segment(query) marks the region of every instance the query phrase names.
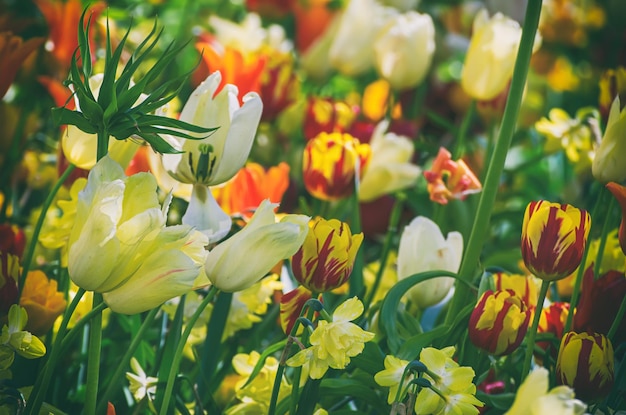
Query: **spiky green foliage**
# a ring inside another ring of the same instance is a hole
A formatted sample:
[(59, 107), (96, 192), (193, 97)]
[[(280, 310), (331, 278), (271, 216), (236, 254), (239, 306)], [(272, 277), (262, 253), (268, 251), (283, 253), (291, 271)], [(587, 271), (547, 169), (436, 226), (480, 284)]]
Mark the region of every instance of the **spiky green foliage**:
[(86, 9), (82, 13), (78, 31), (79, 45), (72, 58), (70, 73), (66, 84), (71, 86), (78, 101), (80, 110), (74, 111), (64, 107), (54, 108), (52, 114), (56, 123), (74, 125), (87, 133), (109, 135), (121, 141), (130, 137), (140, 137), (150, 144), (154, 150), (160, 153), (174, 153), (178, 151), (160, 136), (164, 134), (190, 139), (205, 138), (196, 134), (208, 134), (217, 128), (204, 128), (175, 119), (153, 114), (155, 110), (169, 102), (178, 95), (192, 71), (165, 81), (153, 89), (141, 102), (137, 102), (150, 83), (154, 81), (174, 59), (175, 55), (186, 45), (173, 42), (168, 45), (162, 55), (137, 83), (131, 84), (133, 76), (155, 48), (162, 33), (157, 27), (156, 21), (150, 33), (138, 46), (124, 66), (119, 76), (117, 74), (123, 49), (130, 32), (130, 27), (114, 50), (111, 45), (109, 28), (107, 20), (105, 63), (102, 83), (97, 99), (88, 83), (92, 73), (92, 59), (88, 34), (91, 23), (91, 16), (84, 25)]

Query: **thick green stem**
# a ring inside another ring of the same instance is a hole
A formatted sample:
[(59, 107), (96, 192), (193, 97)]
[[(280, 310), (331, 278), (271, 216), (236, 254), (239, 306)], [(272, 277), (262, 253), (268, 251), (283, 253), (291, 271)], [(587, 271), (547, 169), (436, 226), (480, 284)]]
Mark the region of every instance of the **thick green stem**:
[(160, 309), (160, 307), (156, 307), (149, 312), (139, 329), (135, 334), (127, 350), (121, 359), (117, 368), (110, 380), (107, 388), (101, 398), (96, 411), (97, 414), (102, 414), (106, 412), (105, 410), (107, 403), (115, 388), (120, 388), (120, 379), (125, 372), (128, 366), (128, 363), (143, 339), (145, 333), (154, 320), (157, 313)]
[(18, 286), (19, 289), (18, 302), (21, 295), (27, 275), (30, 269), (30, 267), (37, 245), (40, 232), (46, 217), (46, 213), (54, 200), (58, 191), (65, 181), (75, 168), (75, 165), (69, 165), (68, 167), (54, 185), (43, 204), (41, 210), (41, 212), (35, 225), (32, 236), (22, 262), (23, 267)]
[[(87, 415), (96, 413), (97, 398), (99, 381), (102, 333), (102, 316), (99, 312), (93, 319), (89, 327), (89, 345), (88, 352), (87, 373), (86, 388), (84, 412), (83, 413)], [(102, 294), (93, 292), (93, 299), (92, 308), (95, 309), (103, 302)]]
[(460, 158), (464, 155), (465, 151), (465, 144), (469, 127), (475, 111), (476, 105), (476, 101), (472, 100), (468, 109), (463, 119), (455, 142), (453, 154), (452, 156), (455, 160)]
[(204, 310), (217, 294), (218, 290), (215, 286), (211, 286), (209, 291), (194, 313), (187, 322), (185, 329), (182, 334), (177, 346), (176, 351), (172, 360), (162, 404), (160, 410), (160, 415), (166, 415), (167, 413), (170, 400), (173, 391), (175, 380), (183, 354), (183, 350), (186, 342), (196, 322)]
[[(95, 414), (97, 403), (97, 399), (99, 383), (102, 334), (102, 316), (99, 312), (93, 319), (89, 327), (89, 341), (88, 352), (87, 375), (84, 412), (86, 415)], [(98, 161), (107, 155), (108, 151), (108, 147), (109, 135), (107, 129), (97, 132), (97, 151), (96, 158)], [(94, 292), (92, 306), (93, 310), (103, 302), (102, 294)]]
[(532, 325), (530, 328), (526, 338), (526, 347), (524, 363), (521, 374), (522, 374), (521, 380), (525, 379), (530, 370), (531, 363), (535, 344), (535, 340), (543, 306), (550, 283), (550, 281), (543, 280), (539, 295)]
[[(363, 249), (358, 249), (352, 272), (349, 279), (349, 296), (358, 296), (363, 294), (364, 287), (363, 276)], [(361, 232), (360, 204), (358, 197), (358, 187), (357, 185), (355, 191), (352, 197), (353, 199), (352, 214), (350, 226), (353, 235)]]
[(614, 337), (616, 333), (620, 326), (626, 312), (626, 295), (622, 300), (620, 307), (611, 326), (607, 336), (614, 343)]
[(385, 271), (394, 236), (398, 233), (398, 225), (402, 211), (405, 197), (401, 193), (396, 195), (396, 200), (391, 214), (387, 232), (384, 243), (378, 268), (374, 282), (364, 301), (364, 308), (367, 310), (374, 299)]
[[(520, 46), (515, 64), (510, 90), (505, 109), (502, 123), (492, 157), (490, 161), (478, 206), (478, 210), (459, 272), (460, 277), (468, 281), (472, 279), (479, 261), (480, 255), (489, 230), (489, 223), (506, 158), (516, 126), (519, 111), (526, 81), (542, 4), (542, 0), (529, 0), (524, 21)], [(456, 284), (456, 290), (447, 313), (445, 323), (450, 324), (465, 305), (471, 302), (470, 295), (464, 284)]]
[(53, 373), (60, 355), (61, 347), (61, 343), (65, 336), (70, 319), (73, 313), (85, 292), (85, 290), (80, 288), (65, 312), (46, 363), (33, 388), (25, 410), (25, 415), (39, 414), (43, 400), (44, 399)]

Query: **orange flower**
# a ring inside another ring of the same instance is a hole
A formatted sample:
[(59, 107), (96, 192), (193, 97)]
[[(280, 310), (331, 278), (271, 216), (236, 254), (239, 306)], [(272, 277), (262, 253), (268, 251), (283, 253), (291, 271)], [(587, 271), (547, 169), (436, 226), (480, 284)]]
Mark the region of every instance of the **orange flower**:
[[(51, 53), (62, 68), (67, 69), (70, 67), (72, 55), (78, 46), (78, 40), (76, 34), (76, 28), (78, 27), (83, 9), (81, 0), (69, 0), (65, 2), (57, 0), (35, 0), (36, 5), (38, 6), (45, 18), (49, 29), (49, 43), (51, 47)], [(92, 14), (92, 21), (94, 21), (107, 5), (103, 2), (96, 2), (90, 6), (91, 11), (87, 15)], [(92, 38), (90, 43), (93, 44)], [(67, 30), (71, 28), (74, 30)]]
[(63, 313), (67, 304), (63, 294), (57, 290), (57, 281), (49, 279), (43, 272), (39, 270), (28, 272), (20, 300), (20, 305), (27, 311), (28, 315), (27, 330), (36, 335), (44, 335), (52, 326), (57, 317)]
[(430, 200), (442, 204), (447, 204), (450, 199), (458, 199), (463, 200), (467, 195), (479, 192), (482, 188), (481, 183), (463, 160), (452, 161), (450, 152), (441, 147), (437, 156), (434, 161), (430, 170), (424, 172), (424, 176), (428, 183), (427, 188), (430, 195)]
[(204, 65), (199, 67), (194, 75), (194, 79), (205, 79), (207, 74), (220, 71), (222, 75), (222, 83), (215, 92), (216, 96), (226, 84), (231, 84), (236, 85), (239, 91), (240, 103), (243, 96), (247, 93), (253, 91), (259, 93), (261, 89), (261, 76), (265, 68), (267, 60), (265, 56), (246, 56), (240, 51), (228, 46), (224, 47), (214, 39), (210, 39), (207, 41), (198, 41), (195, 45), (196, 49), (202, 54), (202, 58)]
[(289, 174), (290, 168), (287, 163), (282, 162), (277, 166), (266, 169), (258, 163), (249, 163), (238, 172), (233, 179), (221, 187), (216, 187), (212, 188), (213, 193), (218, 203), (226, 213), (231, 214), (239, 213), (249, 217), (264, 199), (268, 199), (273, 203), (279, 203), (281, 200), (289, 184)]
[(11, 32), (2, 32), (0, 35), (0, 74), (3, 74), (0, 78), (0, 99), (4, 96), (15, 77), (22, 64), (31, 53), (43, 43), (44, 38), (40, 37), (32, 38), (25, 42), (21, 37), (13, 35)]

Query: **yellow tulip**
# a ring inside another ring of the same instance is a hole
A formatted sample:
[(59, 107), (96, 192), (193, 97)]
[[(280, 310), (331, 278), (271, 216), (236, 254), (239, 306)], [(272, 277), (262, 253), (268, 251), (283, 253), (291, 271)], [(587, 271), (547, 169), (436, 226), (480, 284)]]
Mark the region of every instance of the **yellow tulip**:
[(623, 157), (626, 152), (626, 108), (622, 109), (619, 96), (616, 96), (611, 106), (610, 112), (605, 131), (592, 163), (592, 172), (595, 179), (603, 183), (614, 182), (621, 182), (626, 180), (626, 165), (623, 161)]
[(63, 313), (67, 304), (63, 294), (57, 290), (57, 281), (49, 279), (41, 270), (36, 270), (28, 273), (20, 299), (20, 304), (27, 312), (29, 316), (29, 320), (26, 328), (33, 333), (37, 335), (44, 335), (52, 326), (57, 317)]
[[(517, 22), (499, 13), (489, 18), (487, 10), (483, 9), (476, 15), (473, 25), (473, 32), (461, 75), (461, 85), (465, 92), (476, 100), (491, 100), (506, 88), (512, 76), (516, 58), (521, 38), (521, 28)], [(537, 35), (535, 39), (534, 49), (538, 48), (542, 39)]]
[(295, 254), (302, 244), (308, 232), (308, 225), (309, 217), (302, 215), (285, 215), (277, 224), (273, 208), (277, 205), (264, 200), (258, 208), (248, 224), (244, 228), (228, 239), (220, 243), (208, 253), (205, 264), (206, 276), (216, 287), (223, 291), (230, 292), (241, 291), (253, 285), (271, 270), (278, 262)]
[(150, 174), (142, 172), (126, 178), (121, 167), (109, 157), (104, 157), (91, 171), (85, 189), (79, 193), (75, 223), (68, 242), (68, 269), (72, 281), (84, 289), (103, 293), (105, 301), (113, 311), (129, 314), (145, 311), (192, 289), (195, 279), (200, 273), (205, 254), (204, 247), (208, 242), (205, 236), (186, 225), (165, 227), (167, 202), (162, 208), (158, 201), (156, 179)]

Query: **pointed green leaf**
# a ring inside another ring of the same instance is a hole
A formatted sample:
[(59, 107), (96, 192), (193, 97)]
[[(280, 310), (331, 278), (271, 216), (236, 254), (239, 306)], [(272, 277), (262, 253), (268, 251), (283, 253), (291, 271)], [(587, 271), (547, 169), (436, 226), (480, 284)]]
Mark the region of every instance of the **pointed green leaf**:
[(64, 107), (60, 107), (51, 109), (53, 120), (57, 125), (74, 125), (83, 131), (90, 134), (96, 134), (97, 130), (80, 112), (69, 110)]

